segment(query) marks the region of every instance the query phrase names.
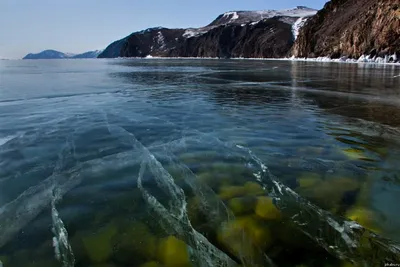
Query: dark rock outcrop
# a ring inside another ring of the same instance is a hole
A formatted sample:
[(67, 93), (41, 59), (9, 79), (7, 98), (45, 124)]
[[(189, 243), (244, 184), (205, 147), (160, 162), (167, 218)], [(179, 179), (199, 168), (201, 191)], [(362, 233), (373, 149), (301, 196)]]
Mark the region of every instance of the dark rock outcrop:
[(218, 16), (215, 20), (205, 27), (184, 29), (151, 28), (143, 31), (133, 33), (130, 35), (109, 45), (99, 56), (99, 58), (131, 57), (144, 57), (148, 56), (159, 57), (217, 57), (224, 58), (239, 57), (252, 58), (282, 57), (287, 55), (291, 48), (294, 42), (294, 25), (299, 19), (313, 15), (317, 11), (304, 7), (298, 7), (294, 9), (278, 11), (276, 10), (254, 11), (238, 11), (228, 12)]
[(293, 48), (292, 52), (295, 57), (314, 57), (327, 56), (333, 58), (344, 56), (352, 58), (357, 58), (363, 55), (381, 56), (392, 55), (396, 53), (400, 56), (400, 0), (331, 0), (317, 14), (307, 21), (305, 25), (301, 30)]

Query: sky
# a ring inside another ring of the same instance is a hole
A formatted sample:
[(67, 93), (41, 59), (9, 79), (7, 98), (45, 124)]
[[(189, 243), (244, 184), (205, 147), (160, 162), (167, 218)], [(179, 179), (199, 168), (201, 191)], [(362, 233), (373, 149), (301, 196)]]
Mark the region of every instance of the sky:
[(259, 0), (204, 0), (200, 1), (176, 0), (113, 0), (0, 0), (0, 58), (11, 59), (21, 58), (29, 53), (37, 53), (43, 50), (50, 49), (71, 53), (78, 53), (105, 48), (110, 43), (126, 36), (133, 32), (152, 27), (161, 26), (169, 28), (177, 28), (198, 27), (207, 25), (219, 15), (227, 11), (242, 10), (284, 9), (293, 8), (300, 5), (321, 10), (326, 0), (281, 0), (277, 1)]

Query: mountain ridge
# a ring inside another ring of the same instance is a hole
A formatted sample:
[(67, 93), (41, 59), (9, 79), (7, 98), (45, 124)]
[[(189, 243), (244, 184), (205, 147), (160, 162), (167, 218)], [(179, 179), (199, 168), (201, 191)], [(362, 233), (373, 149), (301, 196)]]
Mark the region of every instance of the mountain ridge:
[[(190, 28), (170, 29), (162, 27), (149, 28), (145, 30), (134, 32), (127, 36), (110, 44), (99, 56), (99, 58), (132, 57), (152, 57), (150, 56), (173, 57), (221, 57), (225, 58), (236, 57), (279, 57), (286, 56), (294, 42), (295, 34), (294, 26), (299, 19), (307, 18), (317, 13), (317, 10), (302, 6), (293, 9), (277, 10), (245, 11), (232, 11), (221, 14), (209, 24), (203, 27), (195, 28)], [(251, 51), (249, 45), (257, 47), (257, 51)], [(282, 48), (275, 49), (276, 42), (280, 44)], [(237, 44), (230, 43), (229, 39), (236, 40)], [(267, 28), (261, 28), (262, 24)], [(262, 51), (263, 46), (267, 47)]]
[(38, 53), (30, 53), (26, 55), (23, 59), (69, 59), (90, 58), (97, 58), (98, 56), (102, 51), (103, 50), (95, 50), (82, 53), (81, 54), (65, 53), (56, 50), (48, 49), (42, 51)]

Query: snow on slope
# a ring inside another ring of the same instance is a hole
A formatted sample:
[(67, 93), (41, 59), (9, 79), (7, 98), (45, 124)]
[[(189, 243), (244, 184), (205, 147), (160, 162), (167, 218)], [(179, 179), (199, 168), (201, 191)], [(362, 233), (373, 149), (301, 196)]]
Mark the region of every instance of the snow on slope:
[(191, 29), (187, 29), (183, 35), (183, 37), (188, 38), (199, 36), (207, 32), (208, 32), (209, 29), (205, 28), (189, 28)]
[(159, 46), (160, 49), (165, 49), (166, 45), (165, 43), (165, 39), (162, 33), (161, 32), (160, 30), (157, 34), (156, 38), (155, 36), (156, 41)]
[(224, 13), (223, 17), (225, 18), (229, 18), (230, 16), (230, 21), (234, 21), (240, 18), (239, 17), (239, 16), (237, 12), (227, 12), (225, 13)]
[(292, 29), (293, 35), (295, 40), (296, 40), (299, 34), (300, 29), (304, 26), (305, 22), (307, 21), (309, 17), (301, 17), (293, 24)]

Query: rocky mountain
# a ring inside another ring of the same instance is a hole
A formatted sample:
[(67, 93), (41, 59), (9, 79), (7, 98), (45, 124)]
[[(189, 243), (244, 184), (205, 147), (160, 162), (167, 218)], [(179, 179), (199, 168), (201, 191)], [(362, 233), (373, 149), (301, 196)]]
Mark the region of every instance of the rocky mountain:
[(95, 50), (94, 51), (90, 51), (83, 53), (74, 55), (70, 58), (78, 59), (83, 58), (97, 58), (98, 56), (102, 51), (103, 50)]
[(295, 57), (318, 57), (327, 56), (333, 58), (345, 57), (358, 58), (364, 55), (386, 57), (392, 61), (400, 60), (400, 0), (331, 0), (314, 16), (306, 22), (305, 26), (301, 29), (298, 37), (294, 45), (292, 52)]
[(31, 53), (25, 56), (23, 59), (68, 59), (89, 58), (97, 58), (97, 57), (102, 51), (99, 50), (86, 52), (81, 54), (77, 54), (65, 53), (54, 50), (45, 50), (37, 54)]
[(134, 33), (109, 45), (99, 56), (99, 58), (130, 57), (219, 57), (223, 58), (240, 57), (282, 57), (287, 55), (291, 48), (298, 33), (298, 30), (305, 20), (318, 11), (302, 6), (293, 9), (283, 10), (245, 11), (234, 11), (221, 14), (207, 26), (199, 28), (175, 29), (169, 29), (161, 27), (152, 28)]

